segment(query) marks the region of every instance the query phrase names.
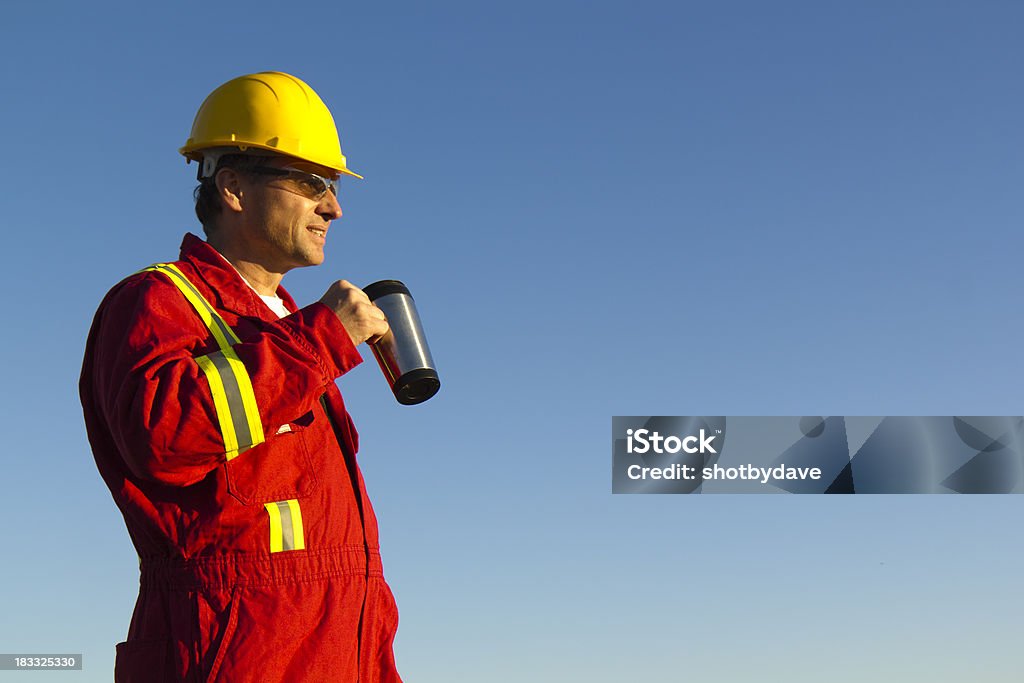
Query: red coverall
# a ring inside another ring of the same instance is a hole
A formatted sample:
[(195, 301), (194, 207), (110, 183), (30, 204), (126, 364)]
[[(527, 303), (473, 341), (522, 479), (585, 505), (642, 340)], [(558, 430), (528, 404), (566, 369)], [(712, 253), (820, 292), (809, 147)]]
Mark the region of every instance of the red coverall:
[(97, 466), (121, 512), (141, 561), (140, 592), (126, 641), (117, 645), (115, 681), (399, 681), (391, 647), (397, 627), (397, 608), (382, 573), (377, 525), (356, 461), (357, 435), (334, 380), (362, 360), (332, 309), (318, 302), (299, 310), (284, 288), (277, 291), (292, 314), (279, 320), (231, 266), (209, 245), (189, 233), (184, 239), (177, 267), (234, 331), (240, 341), (233, 347), (250, 381), (265, 442), (234, 454), (227, 446), (212, 379), (197, 364), (197, 357), (215, 353), (219, 347), (196, 310), (166, 273), (140, 272), (115, 285), (99, 307), (88, 339), (80, 385), (86, 424)]

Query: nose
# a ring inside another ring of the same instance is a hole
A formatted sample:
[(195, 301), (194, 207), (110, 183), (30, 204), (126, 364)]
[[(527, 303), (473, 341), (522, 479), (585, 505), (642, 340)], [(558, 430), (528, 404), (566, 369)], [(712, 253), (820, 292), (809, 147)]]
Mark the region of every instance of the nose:
[(317, 208), (317, 214), (329, 221), (340, 218), (343, 214), (337, 197), (331, 191), (327, 191), (319, 204)]

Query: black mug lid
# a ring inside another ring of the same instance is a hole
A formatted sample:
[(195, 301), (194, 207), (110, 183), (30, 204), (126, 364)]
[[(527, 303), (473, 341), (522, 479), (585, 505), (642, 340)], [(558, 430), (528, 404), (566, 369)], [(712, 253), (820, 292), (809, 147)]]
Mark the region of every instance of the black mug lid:
[(381, 280), (368, 285), (362, 289), (371, 301), (373, 301), (385, 295), (398, 293), (407, 295), (411, 297), (411, 294), (405, 284), (397, 280)]

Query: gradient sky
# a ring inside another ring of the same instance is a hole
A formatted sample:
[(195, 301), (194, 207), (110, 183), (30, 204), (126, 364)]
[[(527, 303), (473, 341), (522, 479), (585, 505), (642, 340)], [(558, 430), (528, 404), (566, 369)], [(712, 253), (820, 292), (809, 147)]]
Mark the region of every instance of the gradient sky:
[(561, 681), (1020, 681), (1024, 557), (1017, 529), (1023, 506), (1019, 496), (798, 497), (794, 496), (611, 496), (611, 415), (1020, 415), (1022, 245), (1024, 5), (1016, 2), (510, 2), (506, 3), (7, 3), (0, 20), (3, 150), (0, 181), (9, 298), (2, 405), (11, 437), (2, 452), (6, 478), (0, 652), (83, 652), (84, 672), (0, 674), (0, 680), (110, 681), (115, 643), (124, 639), (137, 591), (137, 558), (88, 448), (76, 390), (84, 339), (97, 304), (112, 284), (146, 264), (175, 258), (184, 231), (199, 231), (190, 205), (196, 170), (177, 155), (199, 103), (216, 85), (247, 72), (283, 69), (311, 83), (334, 112), (351, 167), (367, 179), (343, 185), (343, 219), (331, 229), (325, 266), (289, 274), (284, 283), (301, 304), (317, 300), (332, 280), (402, 279), (415, 295), (443, 382), (441, 394), (419, 407), (396, 404), (372, 358), (339, 381), (361, 435), (361, 462), (380, 522), (385, 571), (402, 613), (395, 655), (410, 683)]

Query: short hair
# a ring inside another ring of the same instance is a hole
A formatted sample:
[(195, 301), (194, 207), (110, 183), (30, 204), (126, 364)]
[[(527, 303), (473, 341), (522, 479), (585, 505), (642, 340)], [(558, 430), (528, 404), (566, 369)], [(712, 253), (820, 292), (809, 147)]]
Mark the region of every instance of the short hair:
[(217, 218), (223, 209), (216, 183), (216, 176), (218, 171), (224, 168), (230, 168), (243, 172), (248, 168), (265, 163), (272, 157), (265, 155), (257, 155), (241, 153), (233, 153), (221, 156), (213, 173), (208, 177), (200, 179), (200, 183), (194, 190), (193, 195), (196, 215), (202, 226), (204, 234), (208, 236), (217, 226)]

